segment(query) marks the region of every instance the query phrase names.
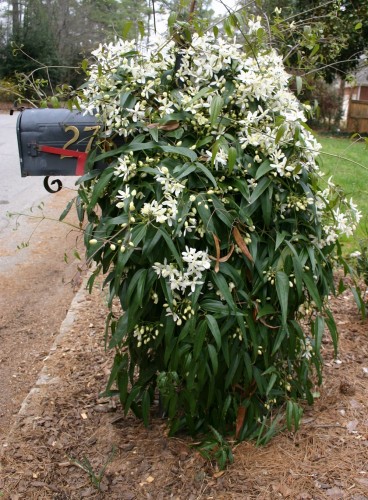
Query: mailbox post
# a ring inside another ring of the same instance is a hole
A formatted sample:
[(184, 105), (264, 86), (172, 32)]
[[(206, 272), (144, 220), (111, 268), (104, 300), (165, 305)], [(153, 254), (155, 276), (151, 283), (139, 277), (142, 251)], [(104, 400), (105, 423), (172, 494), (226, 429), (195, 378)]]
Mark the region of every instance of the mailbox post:
[(80, 176), (84, 174), (87, 157), (95, 138), (99, 131), (100, 127), (95, 117), (91, 115), (84, 115), (80, 112), (63, 109), (26, 109), (19, 114), (17, 121), (17, 134), (21, 172), (21, 176), (45, 176), (44, 185), (47, 191), (53, 193), (59, 191), (63, 186), (59, 179), (50, 182), (58, 186), (54, 189), (49, 185), (49, 176)]

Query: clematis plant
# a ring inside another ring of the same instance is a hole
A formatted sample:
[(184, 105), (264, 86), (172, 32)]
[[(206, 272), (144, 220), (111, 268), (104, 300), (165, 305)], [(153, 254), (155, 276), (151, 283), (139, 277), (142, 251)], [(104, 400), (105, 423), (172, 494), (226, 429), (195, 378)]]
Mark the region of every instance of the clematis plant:
[[(80, 216), (89, 219), (85, 233), (86, 254), (98, 264), (89, 284), (101, 272), (105, 274), (111, 308), (116, 297), (121, 303), (121, 314), (112, 309), (107, 319), (107, 342), (116, 352), (107, 390), (110, 394), (118, 393), (126, 412), (130, 409), (148, 423), (151, 406), (159, 394), (172, 434), (182, 429), (193, 434), (213, 428), (223, 434), (232, 433), (239, 439), (258, 436), (260, 442), (270, 436), (269, 427), (280, 410), (285, 409), (287, 427), (298, 427), (301, 411), (298, 402), (302, 397), (312, 404), (315, 383), (321, 382), (321, 342), (327, 325), (337, 353), (338, 333), (326, 298), (334, 292), (333, 269), (340, 256), (339, 236), (350, 233), (361, 216), (353, 203), (346, 200), (330, 181), (325, 183), (318, 168), (320, 146), (306, 124), (306, 110), (288, 89), (289, 78), (277, 53), (268, 47), (237, 44), (233, 39), (194, 34), (189, 41), (178, 48), (173, 41), (158, 42), (145, 51), (137, 51), (133, 43), (124, 41), (101, 45), (94, 53), (95, 61), (90, 67), (79, 106), (87, 113), (94, 113), (103, 125), (98, 143), (90, 155), (90, 162), (109, 162), (106, 170), (93, 169), (80, 180)], [(260, 28), (249, 25), (249, 37)]]

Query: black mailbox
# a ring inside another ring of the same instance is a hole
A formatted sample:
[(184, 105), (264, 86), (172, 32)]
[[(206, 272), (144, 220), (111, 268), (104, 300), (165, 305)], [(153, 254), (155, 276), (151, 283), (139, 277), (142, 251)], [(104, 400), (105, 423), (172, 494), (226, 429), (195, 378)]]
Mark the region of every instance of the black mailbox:
[[(45, 186), (49, 191), (56, 192), (47, 185), (49, 176), (80, 176), (84, 174), (87, 156), (100, 127), (95, 117), (91, 115), (84, 115), (80, 112), (63, 109), (26, 109), (20, 113), (17, 122), (17, 135), (20, 159), (21, 173), (22, 177), (29, 176), (46, 176)], [(61, 190), (61, 181), (56, 181), (59, 186)]]

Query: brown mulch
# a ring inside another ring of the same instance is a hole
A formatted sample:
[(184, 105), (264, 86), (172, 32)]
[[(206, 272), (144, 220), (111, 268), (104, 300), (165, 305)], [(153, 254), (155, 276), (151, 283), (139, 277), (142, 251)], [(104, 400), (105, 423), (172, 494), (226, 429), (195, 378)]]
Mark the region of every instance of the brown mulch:
[[(187, 437), (168, 438), (164, 421), (156, 416), (147, 429), (132, 414), (125, 417), (117, 401), (98, 397), (107, 382), (112, 355), (104, 352), (104, 293), (96, 289), (91, 297), (78, 293), (57, 341), (45, 363), (37, 385), (24, 403), (15, 425), (4, 447), (0, 468), (0, 497), (7, 499), (46, 499), (61, 500), (86, 498), (130, 500), (139, 499), (274, 499), (278, 498), (301, 499), (342, 499), (359, 500), (368, 499), (368, 321), (362, 321), (348, 290), (332, 303), (341, 337), (339, 363), (334, 362), (331, 343), (327, 337), (323, 345), (325, 362), (324, 383), (314, 406), (305, 408), (302, 427), (296, 434), (285, 432), (277, 436), (265, 447), (257, 448), (254, 443), (244, 442), (235, 446), (233, 464), (223, 471), (208, 463), (191, 447), (192, 441)], [(87, 466), (87, 458), (96, 476), (106, 463), (99, 490), (92, 485), (89, 474), (79, 466)]]

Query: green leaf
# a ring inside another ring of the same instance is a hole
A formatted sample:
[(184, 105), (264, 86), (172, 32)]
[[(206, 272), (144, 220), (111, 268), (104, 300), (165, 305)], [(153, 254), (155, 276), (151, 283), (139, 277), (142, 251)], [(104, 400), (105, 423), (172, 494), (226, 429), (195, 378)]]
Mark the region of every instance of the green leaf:
[(311, 274), (309, 273), (304, 273), (303, 276), (303, 280), (305, 284), (310, 295), (316, 304), (319, 309), (321, 309), (323, 305), (322, 300), (318, 291), (317, 287)]
[(175, 259), (179, 265), (181, 269), (183, 268), (183, 264), (182, 259), (176, 248), (174, 243), (167, 232), (166, 231), (162, 226), (158, 230), (162, 235), (166, 242), (167, 246), (169, 249), (172, 255)]
[(144, 38), (145, 32), (144, 22), (142, 20), (138, 20), (137, 24), (138, 26), (138, 28), (141, 38)]
[(210, 109), (210, 120), (211, 126), (214, 126), (222, 109), (224, 104), (224, 100), (222, 97), (218, 96), (214, 96), (211, 102)]
[[(134, 151), (132, 152), (153, 149), (157, 147), (156, 143), (152, 141), (146, 142), (134, 142), (134, 141), (129, 144), (125, 146), (124, 147), (125, 151)], [(115, 150), (116, 154), (117, 150)], [(111, 152), (114, 153), (114, 151)]]
[(124, 21), (122, 27), (122, 31), (121, 35), (123, 39), (126, 39), (128, 35), (130, 30), (131, 30), (133, 23), (132, 21), (128, 20), (129, 21)]
[(257, 185), (253, 191), (249, 200), (249, 204), (253, 204), (263, 193), (268, 187), (271, 184), (272, 180), (266, 177), (265, 177), (261, 179), (261, 180)]
[(128, 108), (130, 109), (134, 108), (135, 105), (137, 101), (135, 97), (129, 92), (125, 92), (121, 94), (120, 99), (120, 107), (124, 109)]
[(276, 289), (281, 308), (282, 318), (282, 322), (285, 326), (287, 321), (288, 307), (289, 283), (289, 277), (285, 272), (281, 271), (276, 271)]
[(363, 320), (364, 319), (366, 318), (367, 308), (367, 307), (363, 298), (362, 295), (361, 291), (359, 287), (351, 287), (351, 289), (354, 299), (359, 311), (360, 311)]
[(269, 381), (266, 391), (266, 396), (268, 396), (274, 385), (277, 379), (277, 375), (276, 373), (272, 373), (272, 374)]
[(318, 315), (314, 322), (314, 329), (315, 345), (315, 349), (318, 354), (320, 351), (324, 330), (325, 322), (323, 317)]
[(188, 176), (191, 173), (196, 170), (196, 164), (186, 163), (185, 164), (181, 166), (178, 168), (174, 169), (174, 175), (178, 169), (179, 175), (175, 177), (175, 178), (179, 180), (183, 178)]
[(204, 300), (200, 303), (200, 307), (205, 311), (208, 311), (218, 315), (218, 316), (223, 317), (227, 317), (229, 314), (229, 307), (225, 304), (218, 300), (206, 299), (208, 300)]
[(209, 87), (204, 87), (193, 97), (191, 101), (189, 101), (188, 105), (190, 105), (192, 104), (203, 97), (207, 94), (213, 92), (213, 88)]
[(285, 337), (287, 336), (287, 329), (285, 328), (280, 328), (280, 329), (276, 337), (273, 347), (271, 355), (273, 356), (278, 350)]
[(177, 12), (171, 12), (168, 19), (168, 27), (171, 28), (174, 26), (177, 20), (178, 15)]
[(113, 171), (108, 172), (105, 170), (101, 175), (101, 176), (96, 185), (94, 186), (92, 194), (91, 199), (87, 208), (88, 212), (89, 211), (94, 208), (99, 198), (100, 198), (104, 191), (106, 187), (109, 183), (114, 174)]
[(260, 179), (263, 176), (270, 171), (274, 169), (273, 168), (271, 165), (269, 160), (265, 160), (258, 168), (255, 176), (256, 180)]
[(150, 395), (148, 390), (143, 391), (142, 402), (142, 415), (143, 421), (145, 426), (148, 427), (149, 423), (150, 402)]
[(138, 269), (130, 280), (127, 292), (127, 300), (129, 301), (133, 298), (133, 294), (136, 287), (142, 275), (144, 276), (144, 279), (146, 279), (148, 269)]
[(132, 234), (132, 241), (133, 243), (136, 248), (145, 236), (147, 231), (147, 226), (145, 223), (141, 223), (134, 227), (131, 234)]
[(232, 359), (230, 364), (230, 368), (227, 374), (226, 373), (225, 384), (225, 389), (226, 389), (231, 385), (233, 384), (233, 380), (236, 372), (238, 368), (240, 362), (240, 358), (239, 353), (236, 353), (235, 358)]
[(216, 216), (228, 227), (232, 229), (234, 222), (234, 220), (237, 215), (238, 214), (230, 214), (228, 210), (222, 202), (216, 195), (212, 195), (212, 201), (214, 208), (216, 212)]
[(223, 27), (227, 36), (232, 37), (234, 34), (233, 28), (231, 23), (229, 20), (229, 18), (227, 18), (224, 20)]
[(361, 29), (363, 25), (362, 26), (362, 22), (358, 22), (354, 27), (354, 31), (355, 29), (356, 31)]
[(228, 153), (228, 160), (227, 167), (229, 172), (229, 176), (231, 174), (236, 163), (237, 156), (237, 152), (236, 148), (232, 147), (230, 147)]
[(326, 321), (328, 327), (330, 332), (333, 343), (335, 356), (337, 356), (338, 352), (338, 341), (339, 337), (335, 321), (332, 314), (330, 310), (326, 309), (325, 311), (327, 316)]
[(288, 128), (286, 124), (284, 122), (278, 129), (275, 140), (275, 142), (277, 145), (285, 134)]
[(221, 334), (216, 319), (211, 315), (206, 315), (206, 320), (209, 327), (216, 343), (217, 345), (218, 351), (221, 347)]
[(192, 150), (188, 148), (176, 146), (165, 145), (161, 145), (159, 146), (164, 152), (176, 154), (182, 156), (188, 157), (191, 161), (195, 161), (197, 158), (197, 154)]
[(277, 233), (276, 238), (275, 250), (277, 250), (284, 240), (288, 233), (284, 231), (280, 232), (282, 233)]
[(196, 162), (196, 168), (197, 168), (202, 172), (203, 172), (206, 177), (211, 181), (215, 188), (217, 188), (217, 183), (214, 177), (208, 168), (203, 165), (202, 163)]
[(267, 304), (260, 308), (257, 314), (257, 319), (261, 318), (268, 315), (275, 314), (275, 312), (276, 312), (274, 308), (271, 304)]
[(195, 333), (195, 337), (193, 347), (193, 356), (194, 360), (197, 360), (202, 350), (202, 347), (206, 336), (207, 330), (207, 323), (203, 320), (202, 320), (197, 329)]
[(114, 286), (115, 290), (119, 290), (123, 270), (130, 258), (134, 251), (134, 249), (132, 248), (128, 248), (124, 253), (120, 251), (118, 252), (118, 256), (114, 272)]
[(210, 357), (213, 370), (213, 374), (216, 375), (218, 370), (218, 358), (217, 353), (215, 347), (211, 344), (207, 345), (208, 351)]
[(113, 365), (111, 369), (110, 375), (107, 383), (105, 391), (109, 391), (111, 388), (114, 382), (117, 378), (119, 371), (120, 371), (127, 368), (128, 362), (127, 355), (122, 356), (122, 355), (118, 353), (116, 354), (115, 355)]
[(76, 198), (74, 198), (70, 201), (69, 201), (65, 209), (62, 213), (59, 218), (59, 221), (63, 221), (70, 211), (73, 205), (76, 200)]
[(233, 298), (230, 291), (227, 283), (223, 275), (219, 273), (211, 272), (212, 278), (218, 289), (224, 297), (231, 309), (235, 310), (236, 306)]
[(154, 128), (149, 128), (149, 133), (154, 141), (157, 142), (159, 141), (159, 134), (158, 127), (152, 127)]
[(287, 400), (286, 411), (286, 417), (287, 427), (289, 431), (292, 431), (293, 425), (293, 402), (289, 400), (288, 402)]
[[(320, 45), (319, 44), (315, 44), (310, 55), (310, 57), (312, 57), (319, 51), (320, 47)], [(300, 93), (300, 92), (301, 91), (297, 92)]]
[(119, 319), (117, 323), (109, 344), (110, 349), (120, 345), (123, 339), (127, 334), (128, 332), (128, 315), (124, 313)]

